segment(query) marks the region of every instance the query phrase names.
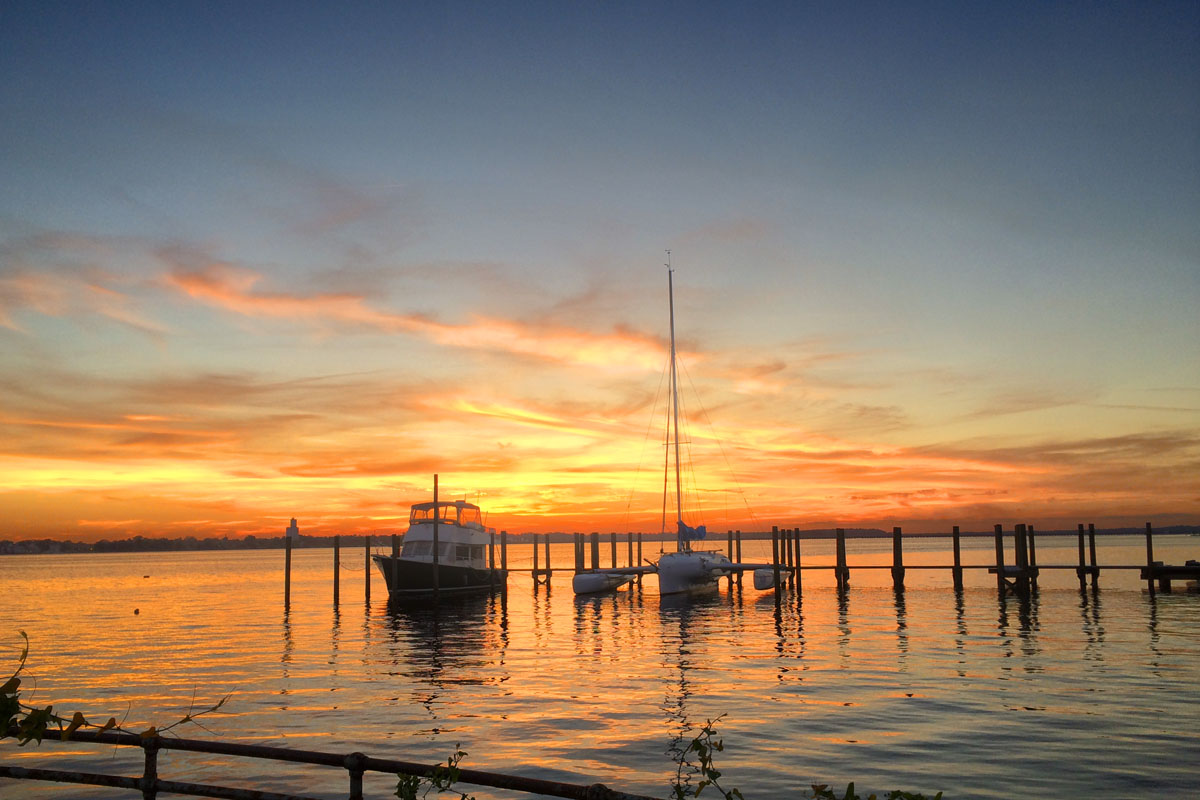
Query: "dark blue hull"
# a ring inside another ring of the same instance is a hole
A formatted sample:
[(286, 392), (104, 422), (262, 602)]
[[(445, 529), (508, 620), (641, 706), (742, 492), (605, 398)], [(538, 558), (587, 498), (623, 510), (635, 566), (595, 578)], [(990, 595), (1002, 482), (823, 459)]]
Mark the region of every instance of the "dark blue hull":
[(503, 588), (507, 577), (506, 571), (499, 569), (494, 570), (442, 564), (436, 566), (436, 590), (434, 579), (435, 567), (432, 563), (406, 560), (386, 555), (374, 555), (373, 558), (384, 578), (391, 596), (399, 596), (431, 594), (435, 591), (449, 593), (485, 592), (490, 590)]

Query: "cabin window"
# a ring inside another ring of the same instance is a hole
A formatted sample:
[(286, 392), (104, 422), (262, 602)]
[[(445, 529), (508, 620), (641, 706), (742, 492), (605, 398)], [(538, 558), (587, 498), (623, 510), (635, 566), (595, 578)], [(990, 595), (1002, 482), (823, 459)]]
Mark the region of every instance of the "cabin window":
[(459, 544), (456, 545), (455, 556), (457, 561), (462, 562), (466, 562), (470, 561), (471, 555), (471, 545)]
[(484, 557), (484, 545), (471, 545), (471, 560), (482, 561)]
[(432, 543), (428, 541), (415, 541), (405, 543), (401, 554), (406, 557), (430, 556), (432, 553)]

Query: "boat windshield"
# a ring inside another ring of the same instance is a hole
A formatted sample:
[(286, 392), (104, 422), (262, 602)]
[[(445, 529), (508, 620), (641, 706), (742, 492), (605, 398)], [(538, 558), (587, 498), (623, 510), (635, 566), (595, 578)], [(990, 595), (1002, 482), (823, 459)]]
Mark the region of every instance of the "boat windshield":
[(475, 506), (463, 503), (439, 503), (435, 506), (432, 502), (411, 507), (410, 524), (425, 523), (431, 522), (436, 518), (440, 523), (464, 526), (471, 525), (477, 526), (481, 525), (480, 510)]

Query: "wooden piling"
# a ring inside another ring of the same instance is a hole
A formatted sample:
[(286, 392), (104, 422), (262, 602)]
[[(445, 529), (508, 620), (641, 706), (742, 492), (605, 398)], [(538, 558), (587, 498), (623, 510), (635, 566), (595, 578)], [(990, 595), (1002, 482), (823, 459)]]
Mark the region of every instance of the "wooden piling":
[(1004, 555), (1003, 528), (1001, 524), (994, 525), (995, 546), (996, 570), (998, 586), (998, 590), (1002, 595), (1005, 590), (1006, 584), (1004, 572)]
[[(433, 497), (432, 550), (432, 573), (433, 595), (434, 599), (438, 600), (440, 587), (439, 572), (439, 530), (440, 512), (438, 508), (439, 479), (438, 474), (434, 474)], [(396, 581), (397, 573), (393, 570), (393, 586), (399, 586)]]
[(371, 597), (371, 546), (372, 536), (369, 534), (364, 534), (364, 601), (369, 604)]
[(576, 573), (584, 571), (584, 557), (583, 534), (579, 533), (573, 533), (574, 557), (574, 568)]
[(1145, 526), (1146, 548), (1147, 580), (1148, 590), (1151, 596), (1155, 595), (1154, 575), (1153, 538), (1152, 525), (1148, 521)]
[(536, 532), (533, 536), (533, 567), (532, 572), (533, 586), (535, 593), (540, 582), (540, 573), (539, 554), (537, 538)]
[(903, 564), (902, 529), (899, 527), (893, 527), (893, 564), (891, 569), (893, 580), (893, 588), (897, 591), (903, 591), (905, 571)]
[(501, 530), (500, 533), (501, 555), (501, 571), (507, 574), (507, 530)]
[(634, 537), (632, 532), (627, 532), (627, 566), (635, 566), (633, 545)]
[(801, 543), (800, 530), (798, 527), (795, 531), (795, 558), (794, 571), (796, 595), (798, 601), (802, 590), (802, 572)]
[(772, 526), (772, 532), (771, 536), (772, 546), (772, 561), (774, 584), (774, 590), (777, 601), (780, 593), (780, 571), (779, 556), (780, 552), (779, 531), (778, 526)]
[[(742, 532), (739, 530), (735, 530), (735, 545), (736, 561), (740, 563), (742, 560)], [(737, 574), (737, 586), (740, 588), (743, 584), (743, 574), (740, 570)]]
[(494, 591), (496, 579), (496, 569), (495, 546), (496, 535), (494, 529), (489, 529), (488, 560), (489, 558), (489, 588)]
[(340, 535), (334, 534), (333, 551), (333, 603), (335, 607), (339, 605), (339, 601), (340, 589), (339, 585), (340, 555)]
[(1037, 566), (1035, 528), (1030, 523), (1027, 527), (1028, 561), (1030, 586), (1035, 592), (1038, 588), (1038, 582), (1039, 570)]
[[(637, 549), (637, 564), (640, 566), (643, 562), (642, 548), (643, 536), (641, 532), (638, 532), (636, 537)], [(643, 574), (639, 572), (636, 577), (636, 583), (640, 586), (642, 583)]]
[(1087, 570), (1085, 558), (1085, 543), (1084, 524), (1078, 523), (1078, 562), (1077, 573), (1081, 592), (1086, 589), (1086, 582)]
[(1099, 570), (1097, 566), (1095, 527), (1093, 523), (1089, 523), (1088, 528), (1089, 550), (1091, 573), (1091, 584), (1094, 589), (1097, 585)]
[(590, 541), (591, 549), (591, 567), (594, 571), (599, 569), (599, 532), (592, 532)]
[(952, 535), (953, 549), (953, 557), (954, 563), (952, 572), (954, 589), (961, 592), (963, 588), (963, 573), (961, 563), (960, 538), (960, 529), (957, 525), (953, 527)]
[(784, 544), (785, 562), (788, 569), (786, 577), (787, 584), (789, 588), (794, 588), (795, 584), (795, 575), (794, 570), (795, 558), (794, 554), (795, 542), (794, 533), (793, 529), (784, 529)]
[(617, 568), (617, 535), (614, 531), (610, 533), (611, 547), (611, 568)]
[(1015, 580), (1015, 587), (1019, 594), (1026, 595), (1029, 590), (1027, 530), (1025, 524), (1017, 523), (1014, 528), (1014, 558), (1017, 569), (1017, 576)]
[(837, 584), (837, 588), (839, 592), (845, 592), (849, 586), (849, 570), (847, 565), (844, 529), (838, 528), (836, 531), (836, 562), (835, 573)]
[[(399, 568), (399, 539), (398, 535), (393, 533), (391, 536), (391, 560), (390, 562), (391, 586), (395, 587), (399, 586), (398, 574)], [(435, 567), (434, 586), (436, 595), (437, 585), (436, 569), (437, 559), (435, 555), (434, 562)], [(435, 544), (437, 542), (435, 534)]]
[(285, 535), (285, 588), (284, 599), (285, 611), (290, 607), (291, 568), (292, 554), (292, 540), (290, 536)]
[[(545, 578), (545, 584), (549, 590), (552, 573), (550, 554), (550, 533), (543, 534), (544, 544)], [(534, 544), (536, 550), (536, 537)]]

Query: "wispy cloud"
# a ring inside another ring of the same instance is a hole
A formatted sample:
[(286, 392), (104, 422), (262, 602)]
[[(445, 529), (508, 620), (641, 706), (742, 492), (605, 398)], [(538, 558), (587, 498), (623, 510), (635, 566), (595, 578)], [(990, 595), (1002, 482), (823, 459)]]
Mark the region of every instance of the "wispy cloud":
[(442, 322), (420, 314), (402, 313), (375, 308), (361, 295), (338, 293), (302, 294), (259, 290), (262, 274), (216, 261), (199, 268), (177, 268), (166, 277), (169, 284), (193, 298), (222, 309), (250, 317), (286, 319), (305, 324), (357, 326), (378, 331), (419, 336), (443, 346), (509, 353), (580, 366), (601, 367), (614, 370), (656, 370), (662, 365), (663, 347), (659, 339), (619, 328), (603, 334), (561, 325), (527, 323), (476, 315), (469, 322), (457, 324)]

